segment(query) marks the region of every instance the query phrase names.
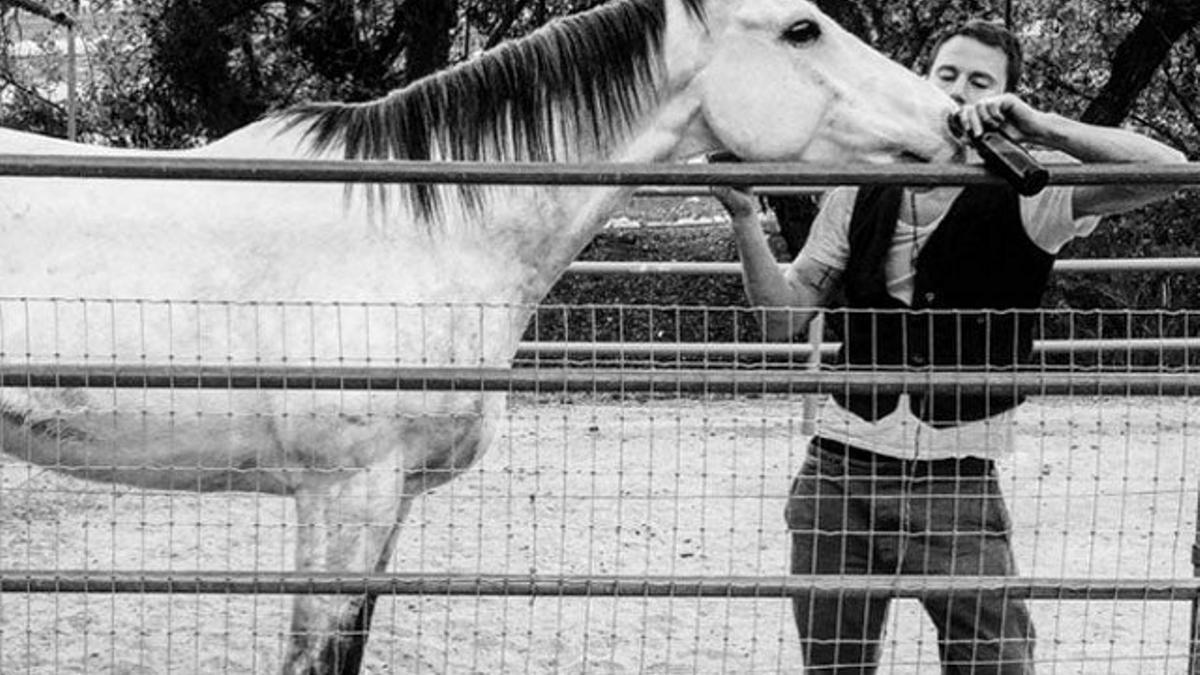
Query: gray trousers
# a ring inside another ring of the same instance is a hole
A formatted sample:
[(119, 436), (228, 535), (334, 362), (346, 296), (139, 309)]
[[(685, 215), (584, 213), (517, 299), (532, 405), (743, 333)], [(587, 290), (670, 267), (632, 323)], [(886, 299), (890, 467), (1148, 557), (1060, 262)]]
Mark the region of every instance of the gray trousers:
[[(944, 462), (903, 461), (875, 455), (880, 461), (863, 461), (864, 450), (854, 449), (853, 456), (813, 446), (793, 485), (786, 512), (792, 543), (793, 574), (966, 575), (1007, 576), (1016, 574), (1009, 538), (1011, 523), (993, 468), (965, 472)], [(937, 629), (943, 673), (1011, 675), (1033, 673), (1034, 630), (1025, 603), (1002, 594), (975, 591), (927, 597), (922, 602)], [(797, 596), (793, 605), (806, 665), (810, 673), (867, 674), (876, 672), (889, 598), (869, 599), (864, 594), (822, 592)]]

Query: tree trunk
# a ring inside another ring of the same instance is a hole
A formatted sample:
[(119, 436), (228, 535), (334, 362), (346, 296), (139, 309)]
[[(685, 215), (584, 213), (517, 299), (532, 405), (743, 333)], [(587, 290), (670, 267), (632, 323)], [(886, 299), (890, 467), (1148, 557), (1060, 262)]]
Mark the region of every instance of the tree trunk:
[(1136, 100), (1168, 55), (1174, 43), (1200, 23), (1200, 4), (1192, 0), (1156, 0), (1149, 4), (1139, 22), (1121, 43), (1113, 54), (1110, 78), (1082, 115), (1080, 120), (1093, 124), (1114, 126), (1123, 122)]
[(457, 23), (458, 0), (406, 0), (402, 6), (403, 20), (407, 35), (407, 45), (404, 78), (407, 83), (441, 70), (449, 63), (452, 31)]

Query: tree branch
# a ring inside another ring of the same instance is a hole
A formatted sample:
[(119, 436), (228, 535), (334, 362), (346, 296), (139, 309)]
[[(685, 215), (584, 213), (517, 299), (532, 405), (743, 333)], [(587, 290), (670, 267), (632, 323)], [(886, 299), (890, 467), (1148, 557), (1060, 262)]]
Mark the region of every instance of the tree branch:
[[(1130, 114), (1131, 119), (1138, 124), (1153, 131), (1177, 148), (1185, 148), (1190, 147), (1185, 139), (1167, 124), (1135, 114)], [(1047, 84), (1091, 104), (1095, 99), (1074, 85), (1064, 80), (1056, 74), (1049, 74), (1046, 78)]]
[(504, 38), (528, 3), (528, 0), (517, 0), (509, 6), (509, 12), (501, 17), (491, 31), (484, 47), (484, 50), (491, 49), (500, 43)]
[(1164, 79), (1168, 91), (1177, 101), (1184, 114), (1189, 120), (1195, 129), (1200, 133), (1200, 115), (1194, 107), (1193, 102), (1183, 95), (1173, 77), (1168, 73)]
[[(1181, 92), (1172, 78), (1166, 77), (1166, 84), (1168, 91), (1177, 101), (1181, 109), (1195, 130), (1200, 134), (1200, 116), (1194, 108), (1191, 101)], [(1184, 148), (1188, 148), (1187, 144), (1180, 144), (1177, 140), (1177, 147)]]
[(61, 26), (73, 26), (75, 22), (74, 18), (68, 15), (66, 12), (54, 10), (42, 3), (34, 0), (5, 0), (5, 4), (12, 5), (18, 8), (49, 20)]
[(35, 100), (60, 112), (61, 114), (66, 115), (67, 111), (65, 107), (46, 98), (40, 94), (33, 88), (27, 87), (11, 77), (9, 73), (0, 71), (0, 80), (12, 87), (28, 98)]
[(1088, 123), (1114, 126), (1120, 124), (1129, 113), (1134, 103), (1168, 55), (1174, 43), (1200, 22), (1200, 4), (1187, 0), (1158, 0), (1150, 2), (1138, 23), (1117, 48), (1111, 61), (1110, 78), (1082, 115), (1081, 120)]

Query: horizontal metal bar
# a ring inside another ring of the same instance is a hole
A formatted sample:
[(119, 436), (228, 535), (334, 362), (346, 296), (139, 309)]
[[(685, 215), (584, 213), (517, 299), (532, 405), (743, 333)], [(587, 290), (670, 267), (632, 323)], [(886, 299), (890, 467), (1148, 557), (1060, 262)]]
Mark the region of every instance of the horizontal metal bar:
[[(1001, 180), (980, 166), (917, 164), (887, 165), (848, 165), (772, 163), (710, 164), (615, 163), (464, 162), (325, 160), (224, 159), (189, 157), (152, 157), (0, 154), (0, 175), (13, 176), (262, 181), (372, 183), (408, 182), (419, 183), (596, 185), (744, 185), (765, 186), (902, 184), (916, 186), (955, 184), (1001, 184)], [(1147, 164), (1054, 164), (1050, 169), (1051, 184), (1200, 184), (1200, 164), (1153, 165)]]
[(1109, 272), (1143, 272), (1147, 271), (1172, 272), (1194, 272), (1200, 270), (1200, 258), (1191, 257), (1169, 258), (1121, 258), (1099, 259), (1076, 259), (1056, 260), (1053, 267), (1056, 272), (1086, 273)]
[(0, 572), (0, 591), (34, 593), (107, 593), (405, 595), (599, 597), (784, 598), (814, 592), (901, 598), (928, 598), (954, 593), (971, 594), (1002, 594), (1011, 598), (1042, 600), (1156, 600), (1185, 601), (1200, 596), (1200, 579), (1145, 579), (1027, 578), (984, 576), (848, 576), (844, 575), (748, 576), (588, 576), (428, 574), (375, 574), (352, 576), (324, 573), (198, 572), (101, 572), (93, 570), (9, 570)]
[(640, 221), (618, 217), (609, 221), (605, 227), (610, 230), (641, 230), (653, 228), (659, 229), (670, 228), (677, 230), (692, 227), (724, 227), (729, 225), (730, 220), (724, 217), (702, 218), (683, 218), (675, 220), (644, 220)]
[[(671, 262), (577, 261), (570, 264), (567, 271), (576, 274), (606, 275), (617, 274), (670, 274), (693, 275), (741, 275), (742, 265), (736, 262)], [(1057, 260), (1054, 264), (1054, 271), (1064, 273), (1137, 272), (1155, 271), (1178, 272), (1191, 272), (1200, 271), (1200, 258), (1192, 257), (1173, 258), (1125, 258)], [(781, 268), (787, 267), (787, 263), (780, 263)]]
[[(711, 197), (712, 193), (709, 187), (701, 186), (646, 186), (638, 188), (635, 192), (635, 197)], [(762, 196), (794, 195), (819, 196), (827, 191), (827, 187), (807, 186), (768, 186), (755, 189), (755, 194)]]
[[(652, 343), (585, 341), (564, 342), (544, 341), (526, 341), (521, 343), (517, 354), (518, 358), (535, 359), (590, 357), (604, 356), (654, 358), (686, 357), (690, 358), (709, 357), (721, 359), (736, 358), (807, 358), (812, 352), (812, 346), (805, 343), (722, 343), (686, 342)], [(1159, 353), (1195, 350), (1200, 354), (1200, 338), (1145, 338), (1129, 339), (1034, 340), (1033, 354), (1071, 354), (1094, 355), (1100, 353)], [(820, 345), (821, 357), (833, 357), (841, 347), (841, 342), (825, 342)]]
[(1116, 352), (1129, 353), (1157, 353), (1195, 350), (1200, 351), (1200, 338), (1133, 338), (1127, 339), (1113, 338), (1107, 339), (1052, 340), (1035, 340), (1033, 346), (1034, 354), (1073, 354), (1094, 355), (1101, 352), (1110, 353)]
[(574, 261), (567, 268), (567, 273), (596, 275), (631, 274), (667, 274), (690, 275), (741, 275), (742, 266), (735, 262), (658, 262), (648, 261), (644, 262), (606, 261)]
[[(812, 351), (811, 345), (801, 343), (730, 343), (674, 342), (655, 343), (586, 341), (559, 342), (553, 341), (525, 341), (520, 343), (517, 359), (549, 359), (560, 358), (615, 357), (668, 358), (672, 357), (761, 358), (807, 357)], [(821, 346), (822, 355), (831, 356), (836, 353), (841, 343), (828, 343)]]
[(0, 364), (0, 387), (174, 388), (332, 390), (425, 390), (533, 392), (647, 392), (665, 394), (812, 393), (903, 393), (907, 392), (979, 394), (999, 392), (1032, 395), (1191, 395), (1200, 393), (1200, 372), (1069, 372), (1032, 369), (1010, 372), (849, 370), (845, 371), (786, 369), (729, 370), (629, 368), (358, 367), (316, 366), (212, 365), (84, 364), (18, 365)]

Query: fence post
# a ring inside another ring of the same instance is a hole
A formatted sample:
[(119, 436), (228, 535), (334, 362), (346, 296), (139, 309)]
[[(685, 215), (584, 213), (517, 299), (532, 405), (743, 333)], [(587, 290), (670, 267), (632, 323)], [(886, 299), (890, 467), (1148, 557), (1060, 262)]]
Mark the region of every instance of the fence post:
[[(1191, 602), (1191, 612), (1189, 642), (1189, 652), (1188, 675), (1200, 675), (1200, 595), (1193, 595)], [(1200, 492), (1197, 496), (1197, 521), (1191, 556), (1192, 560), (1194, 577), (1200, 578)]]
[[(78, 104), (77, 99), (77, 58), (75, 41), (77, 36), (76, 21), (73, 20), (67, 24), (67, 71), (66, 76), (68, 91), (68, 125), (67, 134), (68, 140), (74, 142), (78, 140), (77, 125)], [(79, 13), (79, 0), (72, 0), (72, 19), (78, 18)]]

